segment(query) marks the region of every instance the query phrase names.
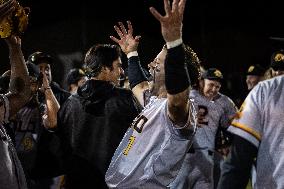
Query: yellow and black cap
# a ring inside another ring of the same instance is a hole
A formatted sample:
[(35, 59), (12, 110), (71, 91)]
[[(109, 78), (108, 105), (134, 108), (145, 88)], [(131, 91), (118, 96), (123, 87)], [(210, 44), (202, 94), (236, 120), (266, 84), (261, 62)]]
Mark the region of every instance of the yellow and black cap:
[(265, 71), (265, 70), (261, 65), (257, 64), (253, 64), (252, 66), (251, 64), (247, 70), (246, 75), (262, 76), (264, 75)]
[(273, 70), (277, 71), (279, 70), (284, 71), (284, 50), (281, 50), (274, 52), (271, 57), (271, 62), (270, 66)]
[(209, 68), (209, 69), (203, 72), (201, 76), (203, 79), (216, 80), (220, 82), (223, 80), (223, 75), (221, 71), (216, 68)]

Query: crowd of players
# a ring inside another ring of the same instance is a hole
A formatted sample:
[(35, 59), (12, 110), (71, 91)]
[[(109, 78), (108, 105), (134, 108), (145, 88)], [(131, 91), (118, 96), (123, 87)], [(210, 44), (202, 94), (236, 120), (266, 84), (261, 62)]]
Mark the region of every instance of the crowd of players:
[[(284, 86), (284, 52), (280, 50), (272, 54), (270, 67), (266, 70), (260, 65), (249, 65), (246, 75), (247, 88), (250, 92), (239, 109), (228, 96), (220, 93), (223, 80), (223, 73), (217, 68), (203, 69), (197, 55), (189, 45), (183, 43), (182, 34), (183, 16), (186, 0), (175, 0), (171, 3), (164, 0), (164, 16), (151, 6), (149, 11), (160, 23), (162, 36), (165, 43), (156, 57), (148, 65), (149, 71), (141, 66), (138, 51), (140, 36), (135, 36), (131, 21), (125, 23), (119, 22), (113, 27), (117, 35), (109, 38), (116, 44), (94, 44), (85, 55), (83, 67), (70, 70), (66, 79), (69, 88), (65, 90), (52, 80), (52, 70), (53, 58), (45, 52), (33, 52), (25, 61), (21, 48), (21, 38), (15, 33), (4, 39), (8, 45), (11, 68), (0, 76), (0, 189), (37, 189), (121, 188), (133, 188), (214, 189), (246, 188), (249, 181), (252, 188), (259, 189), (264, 188), (279, 189), (284, 188), (282, 168), (284, 168), (283, 153), (283, 146)], [(0, 4), (0, 23), (16, 9), (17, 1), (9, 0)], [(127, 76), (123, 71), (121, 58), (123, 52), (128, 58)]]

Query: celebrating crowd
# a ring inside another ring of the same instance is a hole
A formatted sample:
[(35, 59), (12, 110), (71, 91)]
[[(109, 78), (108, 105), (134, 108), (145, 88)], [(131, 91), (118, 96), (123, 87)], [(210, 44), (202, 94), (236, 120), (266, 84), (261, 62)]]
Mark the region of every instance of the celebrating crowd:
[[(231, 98), (220, 92), (224, 77), (219, 68), (212, 67), (205, 69), (193, 49), (183, 42), (183, 17), (187, 0), (164, 0), (164, 16), (153, 7), (149, 9), (154, 18), (160, 23), (161, 33), (164, 43), (157, 55), (148, 65), (148, 70), (141, 65), (138, 49), (141, 36), (134, 36), (134, 28), (131, 22), (119, 22), (114, 26), (115, 36), (110, 36), (110, 40), (114, 43), (94, 44), (85, 54), (82, 67), (70, 69), (66, 79), (69, 88), (64, 89), (52, 79), (52, 70), (54, 58), (46, 52), (37, 51), (29, 55), (26, 61), (21, 48), (21, 34), (15, 30), (8, 36), (1, 36), (6, 43), (9, 50), (10, 69), (4, 72), (0, 78), (0, 189), (58, 189), (121, 188), (126, 189), (137, 188), (156, 189), (161, 188), (184, 189), (239, 189), (250, 187), (257, 189), (283, 189), (284, 165), (282, 154), (284, 127), (282, 120), (284, 116), (284, 51), (280, 50), (271, 55), (271, 62), (267, 70), (258, 64), (249, 66), (246, 75), (247, 88), (249, 92), (241, 107), (237, 107)], [(20, 5), (14, 0), (8, 0), (0, 3), (0, 29)], [(127, 58), (127, 75), (122, 68), (122, 58), (125, 54)]]

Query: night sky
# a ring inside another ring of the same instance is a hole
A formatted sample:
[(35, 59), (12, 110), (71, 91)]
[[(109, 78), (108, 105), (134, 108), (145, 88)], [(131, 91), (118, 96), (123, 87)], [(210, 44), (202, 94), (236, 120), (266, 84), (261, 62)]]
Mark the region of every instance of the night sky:
[[(28, 29), (22, 37), (22, 45), (25, 58), (34, 51), (38, 50), (47, 52), (56, 58), (53, 72), (54, 80), (63, 85), (64, 76), (69, 68), (81, 66), (83, 56), (87, 49), (96, 43), (114, 43), (109, 39), (109, 35), (115, 35), (113, 26), (118, 21), (132, 20), (135, 34), (142, 35), (139, 51), (143, 66), (154, 58), (164, 43), (160, 33), (160, 26), (158, 22), (149, 12), (149, 7), (153, 6), (162, 12), (164, 4), (162, 0), (92, 0), (79, 1), (55, 0), (42, 1), (36, 0), (21, 0), (20, 4), (31, 8)], [(205, 68), (216, 67), (222, 71), (226, 80), (223, 85), (223, 92), (234, 99), (245, 94), (244, 74), (249, 65), (257, 63), (266, 67), (269, 66), (270, 56), (273, 51), (283, 46), (283, 42), (273, 41), (269, 37), (284, 37), (283, 17), (283, 6), (274, 0), (267, 2), (263, 0), (255, 1), (241, 0), (237, 1), (213, 0), (188, 0), (186, 6), (184, 20), (183, 36), (184, 42), (191, 46), (199, 56)], [(0, 57), (2, 73), (9, 68), (7, 48), (2, 39), (0, 43)]]

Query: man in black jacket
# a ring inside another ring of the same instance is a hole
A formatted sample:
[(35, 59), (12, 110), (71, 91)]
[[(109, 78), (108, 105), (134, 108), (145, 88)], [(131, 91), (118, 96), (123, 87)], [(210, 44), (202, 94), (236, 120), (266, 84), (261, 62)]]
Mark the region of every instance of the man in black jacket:
[(107, 188), (104, 180), (104, 176), (114, 153), (125, 133), (128, 128), (141, 109), (130, 90), (117, 87), (119, 84), (119, 78), (123, 71), (121, 67), (121, 53), (119, 47), (115, 45), (103, 44), (99, 44), (90, 48), (85, 57), (85, 68), (88, 79), (84, 85), (78, 88), (77, 94), (71, 96), (62, 107), (59, 112), (58, 123), (58, 131), (62, 140), (65, 151), (66, 178), (66, 186), (68, 189), (73, 188), (87, 188), (91, 186), (98, 188)]

